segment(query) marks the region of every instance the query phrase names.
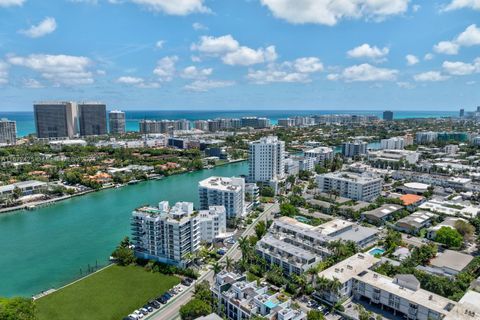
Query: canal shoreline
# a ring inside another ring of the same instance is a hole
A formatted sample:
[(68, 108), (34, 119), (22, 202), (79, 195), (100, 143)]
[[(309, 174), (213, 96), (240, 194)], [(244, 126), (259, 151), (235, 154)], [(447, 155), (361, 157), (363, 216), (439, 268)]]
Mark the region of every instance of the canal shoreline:
[[(15, 211), (22, 211), (31, 207), (35, 207), (30, 211), (34, 211), (39, 208), (50, 205), (53, 205), (59, 202), (77, 197), (83, 196), (94, 192), (98, 192), (115, 188), (115, 185), (110, 185), (101, 188), (97, 190), (92, 189), (90, 190), (83, 191), (79, 193), (71, 195), (66, 195), (56, 198), (55, 198), (27, 203), (13, 207), (4, 208), (0, 209), (0, 215), (5, 214), (13, 214), (18, 213)], [(157, 175), (155, 178), (153, 178), (139, 181), (139, 183), (155, 180), (161, 180), (166, 177), (174, 176), (188, 173), (193, 172), (213, 169), (211, 168), (201, 168), (203, 169), (188, 171), (176, 172), (168, 176), (163, 176), (159, 179)], [(222, 163), (217, 165), (213, 166), (213, 168), (241, 162), (248, 160), (246, 159), (236, 159), (231, 161)], [(128, 183), (121, 188), (124, 188), (130, 186)]]

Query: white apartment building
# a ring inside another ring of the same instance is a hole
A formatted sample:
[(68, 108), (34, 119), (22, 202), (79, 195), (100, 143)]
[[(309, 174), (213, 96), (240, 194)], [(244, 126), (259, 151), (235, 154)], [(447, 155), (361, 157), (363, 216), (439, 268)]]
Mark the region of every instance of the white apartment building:
[(330, 251), (327, 248), (328, 243), (339, 240), (344, 241), (352, 241), (360, 248), (365, 248), (375, 243), (378, 238), (378, 229), (365, 227), (351, 222), (340, 219), (335, 219), (315, 227), (298, 221), (295, 219), (287, 217), (282, 217), (274, 221), (268, 233), (256, 243), (256, 253), (261, 257), (270, 265), (276, 265), (282, 269), (283, 273), (287, 275), (294, 274), (301, 274), (313, 267), (330, 255)]
[(205, 210), (212, 206), (224, 206), (226, 210), (226, 214), (227, 218), (240, 217), (245, 214), (245, 180), (242, 178), (230, 177), (232, 178), (220, 177), (210, 177), (199, 182), (198, 187), (200, 207), (201, 210)]
[(210, 206), (208, 210), (200, 210), (198, 214), (198, 219), (200, 234), (200, 240), (209, 243), (213, 243), (217, 239), (221, 238), (225, 236), (227, 232), (226, 223), (226, 211), (224, 206)]
[(322, 163), (322, 164), (326, 161), (332, 160), (334, 156), (334, 152), (332, 148), (328, 147), (319, 147), (311, 149), (305, 151), (304, 154), (305, 158), (313, 158), (315, 161), (315, 163)]
[(397, 150), (401, 150), (404, 149), (405, 145), (405, 139), (402, 137), (392, 137), (394, 138), (386, 139), (382, 139), (381, 142), (381, 149)]
[(342, 152), (343, 156), (352, 158), (353, 157), (364, 155), (367, 153), (367, 149), (368, 145), (367, 142), (366, 142), (358, 140), (356, 141), (350, 142), (346, 142), (342, 144)]
[(15, 145), (16, 143), (16, 136), (17, 132), (16, 127), (16, 122), (3, 118), (1, 119), (0, 120), (0, 145)]
[(415, 135), (415, 142), (418, 144), (427, 144), (432, 143), (437, 141), (438, 137), (438, 134), (439, 133), (430, 131), (431, 132), (417, 132)]
[(135, 255), (140, 258), (157, 261), (168, 264), (184, 267), (189, 263), (188, 255), (198, 250), (201, 237), (200, 231), (198, 214), (193, 211), (193, 203), (189, 202), (179, 202), (170, 208), (168, 201), (161, 201), (157, 207), (142, 207), (133, 211), (131, 224), (132, 240), (135, 247)]
[(376, 199), (381, 193), (383, 183), (383, 179), (375, 175), (368, 173), (361, 174), (349, 172), (336, 172), (332, 173), (329, 173), (318, 175), (316, 179), (319, 191), (327, 193), (332, 192), (336, 192), (338, 196), (349, 198), (354, 200), (369, 201)]
[(254, 316), (259, 316), (269, 320), (306, 320), (307, 316), (303, 311), (292, 308), (292, 301), (285, 295), (281, 293), (271, 293), (268, 286), (259, 286), (256, 281), (251, 282), (247, 282), (245, 276), (229, 272), (223, 271), (216, 275), (214, 284), (211, 288), (212, 294), (217, 303), (217, 313), (223, 316), (228, 320), (244, 320), (249, 319)]
[(275, 136), (267, 136), (269, 137), (264, 137), (257, 141), (251, 142), (249, 145), (249, 182), (256, 182), (269, 183), (272, 181), (282, 180), (285, 176), (285, 167), (284, 163), (285, 153), (285, 143), (281, 141)]
[(337, 279), (341, 284), (338, 291), (320, 291), (315, 293), (316, 296), (333, 304), (343, 299), (351, 297), (355, 300), (363, 300), (386, 311), (390, 311), (398, 317), (415, 320), (454, 320), (480, 320), (480, 311), (477, 305), (480, 294), (470, 291), (458, 302), (446, 298), (420, 288), (420, 282), (412, 275), (398, 274), (393, 279), (370, 270), (381, 261), (367, 254), (359, 253), (319, 273), (319, 276), (331, 280)]
[(368, 159), (372, 161), (396, 162), (403, 161), (407, 162), (410, 164), (414, 164), (418, 162), (420, 158), (420, 153), (414, 151), (394, 149), (384, 149), (382, 150), (368, 151)]

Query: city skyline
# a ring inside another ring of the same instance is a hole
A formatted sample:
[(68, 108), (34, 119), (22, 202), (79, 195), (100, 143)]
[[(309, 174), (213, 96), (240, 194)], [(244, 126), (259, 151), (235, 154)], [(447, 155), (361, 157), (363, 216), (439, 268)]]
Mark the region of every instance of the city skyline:
[(0, 23), (3, 32), (0, 36), (0, 111), (30, 111), (34, 100), (93, 100), (105, 102), (111, 109), (134, 110), (172, 109), (193, 110), (280, 110), (292, 107), (305, 110), (419, 110), (444, 110), (473, 109), (480, 99), (478, 88), (480, 29), (476, 24), (480, 15), (475, 1), (440, 0), (427, 3), (406, 0), (384, 1), (344, 1), (341, 5), (328, 7), (323, 1), (307, 1), (288, 11), (291, 0), (227, 1), (207, 1), (201, 0), (179, 1), (173, 6), (162, 0), (135, 1), (56, 1), (47, 3), (19, 0), (0, 1)]

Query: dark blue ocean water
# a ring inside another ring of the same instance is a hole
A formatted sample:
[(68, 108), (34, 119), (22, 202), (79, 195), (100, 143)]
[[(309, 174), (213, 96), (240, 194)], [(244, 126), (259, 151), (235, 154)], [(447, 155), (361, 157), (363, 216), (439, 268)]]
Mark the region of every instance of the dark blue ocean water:
[[(167, 119), (184, 119), (191, 120), (223, 118), (238, 118), (246, 116), (254, 116), (267, 117), (275, 124), (279, 118), (291, 117), (296, 115), (300, 116), (330, 114), (349, 114), (382, 116), (382, 111), (374, 111), (344, 110), (340, 111), (336, 110), (258, 110), (232, 111), (209, 111), (205, 110), (199, 111), (173, 110), (164, 110), (160, 111), (126, 111), (127, 123), (127, 131), (138, 131), (138, 121), (142, 119), (150, 119), (154, 120)], [(17, 132), (18, 136), (25, 136), (36, 131), (33, 119), (33, 112), (0, 112), (0, 118), (8, 118), (17, 122)], [(455, 116), (459, 113), (455, 111), (394, 111), (394, 119), (414, 118), (441, 117)]]

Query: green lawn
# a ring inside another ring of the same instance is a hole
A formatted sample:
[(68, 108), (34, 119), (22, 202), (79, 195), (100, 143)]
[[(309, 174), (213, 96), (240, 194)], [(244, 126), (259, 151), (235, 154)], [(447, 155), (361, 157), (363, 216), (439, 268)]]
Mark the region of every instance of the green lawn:
[(37, 300), (36, 303), (39, 320), (67, 319), (72, 320), (120, 320), (134, 310), (142, 306), (151, 299), (159, 296), (180, 282), (178, 278), (157, 273), (147, 272), (143, 268), (135, 266), (122, 267), (114, 265), (65, 288)]

